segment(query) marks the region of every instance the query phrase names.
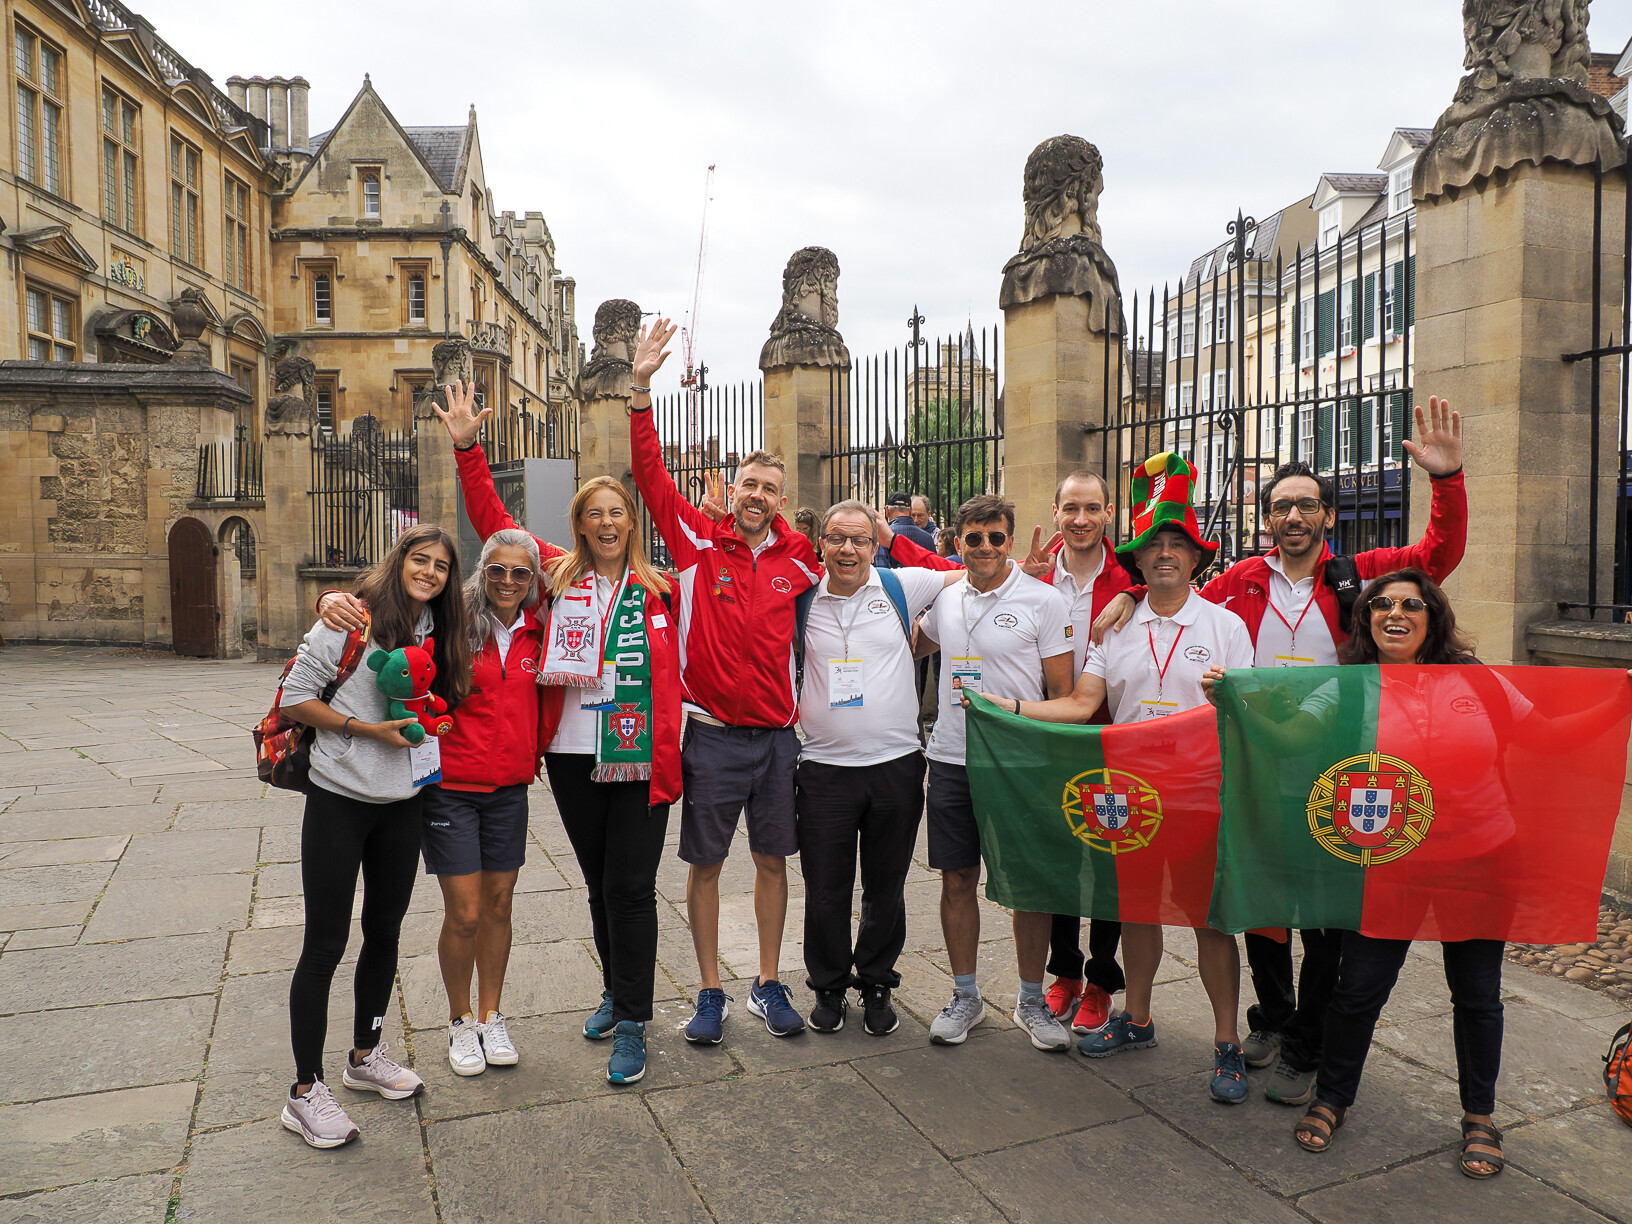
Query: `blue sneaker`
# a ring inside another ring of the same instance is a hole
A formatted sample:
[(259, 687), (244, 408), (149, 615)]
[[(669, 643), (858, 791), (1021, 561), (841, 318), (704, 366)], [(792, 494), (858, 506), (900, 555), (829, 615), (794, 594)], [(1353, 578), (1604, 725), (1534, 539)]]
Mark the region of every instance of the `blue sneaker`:
[(697, 996), (694, 1015), (683, 1031), (685, 1038), (694, 1043), (719, 1044), (723, 1039), (723, 1023), (729, 1013), (728, 1001), (734, 1001), (719, 988), (706, 988), (699, 991)]
[(613, 1050), (608, 1064), (607, 1079), (610, 1084), (632, 1084), (642, 1079), (645, 1073), (646, 1051), (644, 1036), (644, 1023), (625, 1019), (617, 1025), (613, 1034)]
[(1078, 1049), (1083, 1055), (1094, 1058), (1105, 1057), (1128, 1050), (1151, 1047), (1157, 1044), (1153, 1020), (1141, 1025), (1134, 1024), (1129, 1013), (1124, 1010), (1117, 1013), (1101, 1028), (1084, 1036), (1078, 1044)]
[(775, 979), (762, 984), (756, 976), (747, 1005), (750, 1013), (763, 1019), (768, 1032), (774, 1036), (781, 1037), (795, 1035), (805, 1030), (805, 1021), (793, 1007), (790, 989)]
[(1215, 1045), (1215, 1067), (1210, 1086), (1210, 1094), (1215, 1100), (1228, 1104), (1241, 1103), (1247, 1094), (1246, 1065), (1242, 1047), (1233, 1043), (1226, 1042)]
[(584, 1022), (583, 1035), (590, 1040), (604, 1039), (611, 1034), (617, 1023), (614, 1017), (614, 1002), (611, 990), (604, 990), (599, 1008)]

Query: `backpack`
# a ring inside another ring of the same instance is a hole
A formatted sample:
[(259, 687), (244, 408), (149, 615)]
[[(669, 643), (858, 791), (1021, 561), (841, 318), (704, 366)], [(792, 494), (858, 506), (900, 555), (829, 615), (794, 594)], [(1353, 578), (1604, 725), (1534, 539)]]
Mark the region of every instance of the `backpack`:
[(1354, 557), (1334, 554), (1325, 561), (1323, 576), (1325, 583), (1333, 589), (1337, 599), (1339, 627), (1346, 634), (1353, 634), (1353, 610), (1364, 584), (1358, 572), (1358, 567)]
[[(282, 708), (283, 688), (295, 660), (291, 658), (283, 668), (273, 703), (267, 714), (253, 729), (258, 776), (260, 780), (280, 789), (309, 793), (310, 751), (315, 738), (315, 729), (289, 718)], [(327, 703), (356, 670), (363, 657), (369, 628), (365, 621), (364, 630), (349, 632), (341, 656), (336, 678), (323, 688), (320, 699)]]
[(1614, 1112), (1628, 1125), (1632, 1125), (1632, 1023), (1621, 1027), (1613, 1036), (1608, 1051), (1603, 1059), (1605, 1063), (1604, 1082)]
[[(795, 648), (798, 686), (801, 692), (804, 669), (806, 628), (810, 611), (818, 589), (818, 585), (812, 585), (797, 597), (795, 603), (796, 621)], [(882, 586), (894, 609), (910, 644), (912, 628), (912, 617), (907, 607), (905, 594), (897, 575), (887, 569), (876, 569)]]

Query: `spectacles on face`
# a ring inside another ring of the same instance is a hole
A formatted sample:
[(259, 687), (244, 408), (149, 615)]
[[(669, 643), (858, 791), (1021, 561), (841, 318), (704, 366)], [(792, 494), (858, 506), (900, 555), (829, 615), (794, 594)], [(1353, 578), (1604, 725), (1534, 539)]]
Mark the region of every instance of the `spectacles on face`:
[(866, 535), (853, 535), (832, 534), (821, 537), (825, 549), (836, 552), (849, 545), (859, 552), (876, 546), (874, 537)]
[(533, 577), (534, 571), (529, 567), (513, 567), (509, 568), (497, 563), (492, 563), (484, 567), (484, 574), (487, 580), (496, 583), (504, 582), (507, 574), (513, 584), (524, 585), (530, 584)]
[(1306, 497), (1293, 500), (1287, 499), (1276, 500), (1270, 504), (1269, 517), (1273, 520), (1282, 520), (1289, 516), (1292, 510), (1296, 509), (1303, 518), (1308, 519), (1316, 517), (1324, 511), (1325, 504), (1320, 498)]
[(1397, 599), (1383, 595), (1377, 595), (1367, 602), (1372, 613), (1385, 616), (1391, 613), (1397, 604), (1406, 613), (1421, 613), (1427, 610), (1427, 606), (1424, 600), (1414, 596)]
[(1009, 538), (1008, 534), (1002, 531), (980, 532), (972, 531), (963, 535), (962, 542), (966, 549), (974, 549), (980, 547), (988, 541), (993, 548), (1001, 548)]

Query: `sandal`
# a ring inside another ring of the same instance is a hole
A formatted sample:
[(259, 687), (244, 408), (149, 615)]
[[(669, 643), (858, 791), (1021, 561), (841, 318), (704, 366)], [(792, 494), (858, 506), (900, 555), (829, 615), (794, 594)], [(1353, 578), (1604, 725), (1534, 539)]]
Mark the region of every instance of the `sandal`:
[(1294, 1137), (1299, 1146), (1308, 1151), (1319, 1153), (1329, 1150), (1336, 1130), (1341, 1128), (1346, 1118), (1347, 1108), (1334, 1106), (1318, 1099), (1294, 1128)]
[[(1506, 1165), (1500, 1150), (1503, 1136), (1501, 1130), (1493, 1125), (1463, 1119), (1461, 1125), (1463, 1139), (1459, 1161), (1459, 1167), (1464, 1175), (1477, 1179), (1487, 1179), (1501, 1172)], [(1479, 1152), (1469, 1152), (1475, 1146), (1498, 1148), (1497, 1153)], [(1495, 1166), (1489, 1171), (1479, 1171), (1471, 1166), (1475, 1163), (1483, 1163)]]

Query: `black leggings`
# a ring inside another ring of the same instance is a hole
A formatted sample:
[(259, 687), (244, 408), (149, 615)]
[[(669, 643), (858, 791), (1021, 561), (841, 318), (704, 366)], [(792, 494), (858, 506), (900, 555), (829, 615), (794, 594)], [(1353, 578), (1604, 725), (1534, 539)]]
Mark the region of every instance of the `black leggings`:
[(615, 1020), (651, 1021), (658, 934), (655, 881), (664, 846), (669, 807), (649, 804), (649, 782), (595, 782), (590, 778), (596, 761), (592, 754), (546, 753), (545, 766), (560, 817), (585, 878), (596, 949), (602, 963), (603, 987), (612, 993)]
[(320, 1079), (331, 982), (347, 944), (359, 867), (365, 884), (361, 924), (363, 940), (355, 974), (354, 1048), (369, 1049), (378, 1045), (397, 967), (400, 928), (416, 881), (422, 829), (421, 795), (387, 803), (369, 803), (338, 795), (313, 783), (306, 802), (301, 841), (305, 926), (303, 949), (292, 979), (289, 1000), (291, 1036), (298, 1084)]

